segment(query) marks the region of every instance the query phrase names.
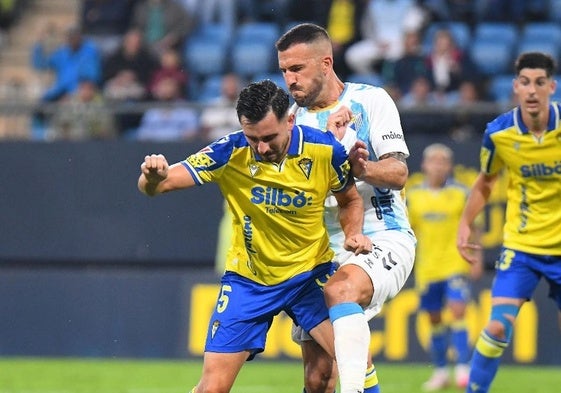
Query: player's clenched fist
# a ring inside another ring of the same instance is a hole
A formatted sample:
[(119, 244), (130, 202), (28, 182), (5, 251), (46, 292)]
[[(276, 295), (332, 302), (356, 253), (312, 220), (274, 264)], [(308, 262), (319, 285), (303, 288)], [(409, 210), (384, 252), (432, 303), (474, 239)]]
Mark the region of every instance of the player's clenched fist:
[(145, 177), (147, 182), (151, 184), (156, 184), (167, 178), (169, 166), (167, 161), (165, 157), (161, 154), (153, 154), (145, 156), (145, 160), (141, 165), (141, 172)]

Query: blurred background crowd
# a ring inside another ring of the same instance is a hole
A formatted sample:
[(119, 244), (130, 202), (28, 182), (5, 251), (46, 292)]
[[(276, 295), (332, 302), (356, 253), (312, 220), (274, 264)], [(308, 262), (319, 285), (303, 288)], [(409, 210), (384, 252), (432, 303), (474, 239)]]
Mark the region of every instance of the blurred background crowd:
[(118, 138), (159, 141), (188, 140), (211, 140), (239, 127), (235, 111), (235, 100), (239, 91), (247, 82), (268, 78), (285, 87), (278, 68), (274, 43), (281, 34), (295, 24), (308, 21), (325, 26), (333, 39), (336, 71), (343, 80), (369, 83), (384, 87), (403, 111), (425, 109), (437, 115), (444, 110), (460, 111), (470, 107), (508, 106), (514, 104), (511, 93), (513, 60), (521, 51), (536, 50), (547, 52), (561, 59), (561, 1), (557, 0), (11, 0), (0, 0), (0, 138), (6, 140), (80, 140)]

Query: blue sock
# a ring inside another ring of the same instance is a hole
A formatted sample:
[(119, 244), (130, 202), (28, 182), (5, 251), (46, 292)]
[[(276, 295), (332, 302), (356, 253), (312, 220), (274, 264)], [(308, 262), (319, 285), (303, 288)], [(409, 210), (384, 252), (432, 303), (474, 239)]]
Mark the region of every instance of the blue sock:
[(487, 393), (492, 382), (498, 370), (502, 353), (503, 353), (509, 342), (498, 339), (483, 331), (478, 340), (472, 356), (471, 364), (470, 377), (466, 393)]
[(431, 355), (433, 363), (436, 367), (441, 368), (445, 367), (447, 363), (447, 348), (448, 350), (447, 331), (446, 326), (440, 324), (432, 327), (431, 340)]
[(457, 353), (457, 364), (468, 364), (470, 356), (470, 351), (468, 343), (468, 334), (464, 323), (453, 325), (451, 331), (451, 340), (454, 347)]

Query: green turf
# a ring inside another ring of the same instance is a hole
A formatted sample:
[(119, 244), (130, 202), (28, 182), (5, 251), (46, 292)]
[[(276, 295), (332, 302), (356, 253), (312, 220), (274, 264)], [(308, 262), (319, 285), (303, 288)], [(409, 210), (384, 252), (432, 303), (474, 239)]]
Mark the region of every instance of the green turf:
[[(64, 359), (0, 358), (0, 393), (187, 393), (197, 380), (201, 369), (201, 362), (174, 361), (100, 360)], [(299, 362), (274, 362), (259, 360), (245, 364), (232, 392), (235, 393), (300, 393), (302, 386), (302, 372)], [(492, 392), (556, 393), (561, 391), (561, 368), (557, 367), (502, 366), (493, 386)], [(381, 363), (376, 366), (382, 383), (382, 393), (401, 393), (420, 392), (420, 385), (432, 373), (429, 366), (417, 364), (399, 364)], [(443, 393), (458, 393), (459, 389), (446, 389)]]

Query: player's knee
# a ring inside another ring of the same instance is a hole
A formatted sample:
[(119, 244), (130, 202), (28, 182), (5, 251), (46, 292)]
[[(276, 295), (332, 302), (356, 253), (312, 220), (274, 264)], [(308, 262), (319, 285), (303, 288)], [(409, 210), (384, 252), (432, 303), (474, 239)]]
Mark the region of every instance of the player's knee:
[(335, 391), (337, 379), (333, 373), (325, 373), (317, 372), (315, 373), (307, 374), (306, 378), (305, 387), (306, 393), (331, 393)]
[(501, 339), (509, 343), (512, 335), (514, 323), (519, 311), (519, 307), (517, 305), (505, 304), (501, 304), (492, 306), (490, 320), (486, 329), (488, 333), (494, 337)]

